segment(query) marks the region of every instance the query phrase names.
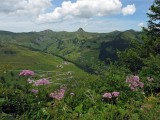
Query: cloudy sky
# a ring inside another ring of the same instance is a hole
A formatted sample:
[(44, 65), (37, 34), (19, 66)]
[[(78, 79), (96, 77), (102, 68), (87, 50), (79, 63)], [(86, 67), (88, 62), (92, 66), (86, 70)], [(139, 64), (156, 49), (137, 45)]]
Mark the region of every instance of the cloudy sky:
[(137, 30), (141, 30), (141, 27), (146, 25), (147, 18), (146, 13), (153, 2), (153, 0), (0, 0), (0, 30), (4, 30), (16, 32), (42, 31), (43, 30), (50, 29), (54, 31), (76, 31), (81, 26), (85, 31), (92, 32), (108, 32), (116, 30), (120, 30), (121, 31), (131, 29)]

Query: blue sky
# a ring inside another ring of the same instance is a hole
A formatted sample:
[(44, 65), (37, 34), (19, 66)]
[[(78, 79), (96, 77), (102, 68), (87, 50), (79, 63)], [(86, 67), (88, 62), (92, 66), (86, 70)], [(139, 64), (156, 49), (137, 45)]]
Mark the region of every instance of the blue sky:
[(116, 30), (124, 31), (129, 29), (140, 30), (142, 26), (147, 26), (147, 21), (148, 19), (146, 13), (153, 2), (153, 0), (66, 0), (68, 1), (60, 0), (5, 0), (0, 0), (1, 4), (0, 5), (0, 30), (4, 30), (16, 32), (42, 31), (43, 30), (50, 29), (54, 31), (76, 31), (81, 26), (85, 31), (92, 32), (98, 32), (103, 33), (110, 32)]

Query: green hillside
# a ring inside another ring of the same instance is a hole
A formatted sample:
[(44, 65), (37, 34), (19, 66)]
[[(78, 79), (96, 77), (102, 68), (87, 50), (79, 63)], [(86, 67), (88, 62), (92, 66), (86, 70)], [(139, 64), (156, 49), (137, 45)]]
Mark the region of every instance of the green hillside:
[(7, 79), (9, 74), (10, 76), (10, 72), (13, 72), (14, 74), (18, 74), (21, 70), (26, 69), (28, 69), (45, 74), (47, 73), (52, 75), (50, 76), (54, 76), (54, 80), (63, 78), (67, 75), (61, 76), (57, 76), (57, 74), (67, 74), (67, 72), (69, 72), (73, 73), (72, 77), (77, 77), (81, 78), (82, 74), (84, 75), (82, 76), (87, 76), (88, 74), (72, 63), (71, 63), (53, 55), (37, 51), (32, 51), (27, 48), (22, 47), (20, 46), (11, 45), (7, 46), (1, 46), (0, 51), (0, 76), (5, 76)]
[(73, 32), (65, 32), (67, 31), (56, 32), (49, 30), (47, 30), (39, 32), (19, 33), (15, 33), (3, 31), (0, 31), (0, 45), (4, 45), (13, 44), (25, 47), (35, 51), (41, 51), (58, 56), (62, 58), (70, 61), (86, 69), (90, 68), (91, 71), (93, 64), (97, 63), (99, 61), (106, 61), (109, 57), (112, 61), (117, 59), (117, 50), (123, 51), (124, 50), (130, 46), (131, 41), (140, 40), (141, 33), (131, 30), (126, 31), (122, 32), (118, 31), (114, 31), (110, 33), (90, 33), (85, 31), (81, 28), (80, 27), (77, 31)]

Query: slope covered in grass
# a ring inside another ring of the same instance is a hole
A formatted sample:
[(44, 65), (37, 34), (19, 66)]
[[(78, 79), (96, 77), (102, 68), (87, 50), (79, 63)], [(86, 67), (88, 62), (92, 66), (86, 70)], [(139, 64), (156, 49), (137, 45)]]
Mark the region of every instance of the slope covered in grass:
[(12, 45), (13, 46), (4, 46), (0, 48), (0, 73), (1, 77), (4, 76), (8, 76), (12, 77), (11, 72), (15, 73), (13, 74), (18, 74), (21, 70), (26, 69), (28, 69), (44, 74), (42, 73), (46, 74), (46, 73), (50, 74), (56, 78), (53, 79), (61, 79), (61, 80), (65, 79), (68, 74), (73, 74), (69, 76), (72, 78), (75, 77), (87, 76), (88, 74), (78, 67), (72, 63), (71, 63), (53, 55), (37, 51), (32, 51), (26, 48), (20, 46), (16, 46)]
[(90, 33), (85, 31), (81, 28), (74, 32), (64, 32), (66, 31), (57, 32), (49, 30), (42, 31), (40, 32), (18, 33), (13, 33), (4, 31), (0, 31), (0, 45), (7, 44), (14, 44), (29, 48), (29, 49), (46, 52), (49, 53), (56, 55), (73, 62), (86, 69), (89, 68), (93, 69), (92, 68), (93, 64), (94, 64), (101, 60), (106, 62), (106, 59), (116, 60), (117, 58), (117, 50), (123, 51), (124, 50), (130, 46), (131, 42), (132, 41), (136, 41), (141, 39), (141, 32), (138, 32), (131, 30), (126, 31), (122, 32), (118, 31), (114, 31), (109, 33)]

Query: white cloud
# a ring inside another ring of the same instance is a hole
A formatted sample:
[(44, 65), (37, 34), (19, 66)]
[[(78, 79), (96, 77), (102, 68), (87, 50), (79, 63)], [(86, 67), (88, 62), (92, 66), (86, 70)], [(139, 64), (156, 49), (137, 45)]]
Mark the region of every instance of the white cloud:
[(123, 13), (125, 15), (132, 14), (134, 13), (136, 8), (135, 7), (134, 5), (128, 5), (127, 7), (123, 8), (122, 9), (122, 4), (120, 0), (78, 0), (75, 2), (67, 1), (63, 1), (60, 7), (57, 7), (51, 12), (46, 11), (48, 10), (50, 11), (53, 6), (53, 0), (0, 0), (0, 16), (5, 15), (9, 18), (11, 16), (16, 16), (18, 20), (20, 17), (21, 16), (25, 19), (35, 20), (36, 23), (53, 23), (71, 19), (80, 18), (91, 18), (97, 16), (106, 16), (110, 15)]
[(90, 18), (96, 16), (105, 16), (115, 14), (121, 13), (122, 2), (121, 4), (120, 0), (77, 0), (77, 2), (73, 3), (70, 1), (64, 1), (60, 7), (55, 8), (53, 12), (39, 15), (38, 19), (36, 20), (40, 23), (51, 22), (57, 22), (65, 20), (69, 18)]
[[(112, 20), (106, 21), (103, 19), (107, 19), (110, 17), (102, 17), (105, 16), (118, 14), (122, 14), (122, 9), (124, 9), (122, 6), (122, 1), (120, 0), (73, 0), (77, 2), (72, 2), (68, 0), (62, 2), (61, 6), (59, 7), (54, 6), (54, 2), (60, 0), (0, 0), (0, 24), (1, 28), (0, 29), (19, 32), (22, 31), (31, 31), (35, 30), (37, 31), (46, 29), (50, 29), (58, 31), (62, 30), (71, 31), (76, 31), (79, 27), (83, 27), (87, 30), (89, 31), (93, 31), (106, 32), (105, 29), (108, 29), (107, 30), (116, 28), (117, 29), (123, 26), (118, 27), (119, 19), (118, 22), (115, 19), (113, 23)], [(136, 20), (135, 25), (138, 28), (137, 24), (138, 22)], [(35, 24), (37, 23), (47, 23), (45, 24)], [(96, 17), (98, 16), (103, 16), (101, 17)], [(55, 24), (50, 24), (50, 23), (54, 23)], [(106, 28), (106, 26), (110, 26), (108, 27)], [(126, 22), (121, 22), (123, 23), (127, 22), (125, 21)], [(62, 21), (64, 22), (59, 22)]]
[(142, 22), (140, 23), (138, 23), (138, 27), (144, 27), (144, 23)]
[(46, 9), (50, 7), (52, 5), (50, 0), (0, 0), (0, 13), (3, 14), (18, 15), (25, 15), (23, 14), (27, 15), (25, 14), (33, 15), (37, 15), (44, 12), (45, 10)]
[(127, 15), (133, 15), (135, 13), (136, 9), (135, 5), (134, 4), (132, 5), (127, 5), (126, 7), (122, 8), (122, 13), (124, 16)]

